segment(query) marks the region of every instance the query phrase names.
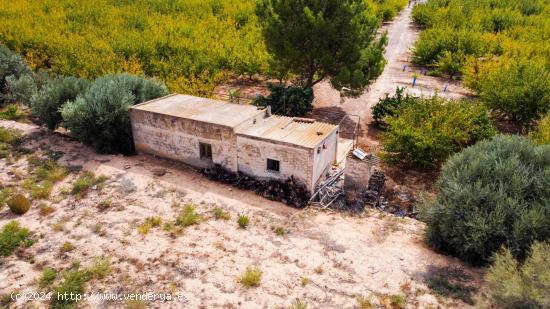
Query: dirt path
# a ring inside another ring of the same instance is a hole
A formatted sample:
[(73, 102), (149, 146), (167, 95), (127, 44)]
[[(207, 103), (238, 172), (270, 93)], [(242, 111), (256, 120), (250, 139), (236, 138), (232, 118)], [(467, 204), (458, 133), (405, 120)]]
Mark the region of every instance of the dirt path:
[[(96, 154), (91, 148), (60, 135), (42, 131), (31, 125), (0, 121), (0, 126), (17, 128), (32, 136), (24, 145), (36, 155), (51, 152), (63, 154), (58, 162), (63, 165), (78, 166), (108, 178), (103, 188), (93, 188), (81, 199), (67, 193), (78, 176), (75, 172), (56, 185), (50, 200), (35, 200), (30, 211), (21, 216), (14, 215), (5, 207), (0, 209), (0, 228), (13, 219), (36, 234), (38, 242), (32, 246), (0, 260), (0, 293), (39, 291), (37, 280), (45, 267), (51, 267), (60, 272), (77, 260), (87, 267), (96, 256), (109, 257), (112, 271), (106, 278), (89, 282), (87, 292), (131, 292), (182, 293), (187, 299), (186, 303), (149, 303), (150, 308), (288, 308), (296, 298), (309, 304), (308, 308), (356, 308), (358, 295), (372, 298), (372, 302), (387, 305), (391, 295), (399, 295), (407, 304), (406, 309), (443, 306), (464, 308), (465, 304), (435, 295), (426, 285), (425, 280), (432, 272), (447, 266), (461, 267), (480, 285), (481, 271), (462, 266), (458, 260), (438, 254), (426, 247), (422, 239), (424, 224), (413, 219), (396, 217), (375, 211), (353, 216), (313, 209), (298, 210), (261, 198), (253, 193), (210, 181), (189, 167), (145, 155), (128, 157)], [(163, 223), (173, 223), (184, 204), (193, 203), (202, 218), (198, 224), (188, 227), (180, 234), (173, 235), (163, 227), (153, 228), (147, 233), (139, 233), (138, 229), (148, 217), (159, 216)], [(20, 189), (22, 181), (31, 175), (26, 158), (22, 157), (13, 163), (0, 158), (0, 184)], [(248, 289), (240, 284), (238, 279), (251, 264), (261, 268), (263, 275), (260, 286)], [(122, 308), (124, 304), (88, 299), (81, 308)], [(247, 229), (239, 229), (235, 220), (239, 214), (247, 214), (252, 221)], [(230, 220), (216, 220), (212, 214), (214, 207), (220, 207), (230, 214)], [(60, 250), (66, 241), (75, 246), (70, 252)], [(286, 235), (276, 235), (272, 227), (281, 227)], [(32, 305), (20, 300), (13, 305), (18, 308)], [(43, 205), (51, 206), (52, 212), (43, 213)], [(38, 307), (46, 307), (46, 302), (33, 302)], [(157, 170), (165, 170), (165, 175), (158, 176)]]
[[(396, 87), (406, 87), (406, 92), (419, 96), (431, 96), (437, 92), (445, 98), (458, 98), (468, 95), (468, 91), (461, 87), (458, 82), (443, 78), (432, 77), (421, 74), (421, 69), (410, 64), (411, 51), (420, 31), (412, 22), (411, 14), (412, 8), (405, 8), (393, 21), (386, 23), (380, 31), (387, 31), (388, 37), (388, 43), (385, 53), (387, 63), (381, 76), (358, 98), (347, 98), (342, 102), (338, 91), (332, 88), (328, 82), (323, 82), (315, 86), (315, 97), (313, 117), (326, 121), (331, 117), (338, 117), (344, 113), (360, 116), (363, 129), (363, 141), (377, 143), (369, 138), (368, 125), (371, 121), (371, 108), (378, 100), (386, 95), (395, 93)], [(412, 87), (412, 77), (414, 73), (419, 74), (415, 87)], [(448, 84), (447, 91), (443, 92), (444, 86)]]

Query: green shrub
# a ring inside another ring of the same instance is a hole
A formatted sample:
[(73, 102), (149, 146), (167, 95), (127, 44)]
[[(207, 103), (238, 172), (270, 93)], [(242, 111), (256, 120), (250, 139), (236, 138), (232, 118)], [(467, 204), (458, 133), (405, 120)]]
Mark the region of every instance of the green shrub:
[(247, 228), (250, 222), (250, 220), (248, 216), (246, 215), (242, 215), (242, 214), (238, 216), (237, 222), (240, 228), (245, 229)]
[(47, 199), (50, 197), (53, 187), (53, 183), (49, 181), (33, 182), (32, 180), (28, 186), (28, 188), (29, 192), (32, 199)]
[(12, 212), (15, 214), (21, 215), (24, 214), (30, 209), (31, 205), (30, 201), (23, 195), (21, 194), (13, 194), (6, 202)]
[(494, 262), (487, 274), (487, 278), (490, 299), (492, 303), (500, 308), (550, 308), (550, 243), (536, 243), (532, 245), (531, 250), (527, 258), (523, 264), (519, 263), (513, 256), (512, 252), (505, 248), (501, 250), (495, 255)]
[(23, 246), (27, 247), (32, 245), (35, 241), (30, 238), (28, 229), (20, 227), (18, 221), (12, 221), (4, 225), (0, 234), (0, 256), (8, 256), (14, 252), (18, 247)]
[(550, 144), (550, 114), (544, 118), (539, 121), (538, 122), (537, 127), (534, 131), (530, 132), (529, 137), (534, 141), (539, 144)]
[(311, 88), (289, 87), (282, 85), (276, 85), (270, 84), (268, 87), (271, 93), (266, 97), (258, 97), (253, 103), (254, 105), (263, 107), (270, 106), (273, 114), (288, 116), (296, 116), (300, 117), (303, 116), (312, 110), (313, 106), (313, 91)]
[(110, 261), (109, 258), (105, 257), (98, 257), (94, 258), (90, 266), (89, 266), (84, 270), (87, 276), (87, 280), (94, 279), (100, 279), (104, 278), (111, 273)]
[(179, 225), (185, 227), (193, 225), (198, 223), (200, 219), (200, 216), (196, 213), (195, 208), (192, 204), (187, 204), (184, 208), (180, 213), (176, 219), (176, 225)]
[(22, 140), (22, 136), (21, 131), (14, 129), (0, 127), (0, 143), (3, 143), (11, 145), (15, 145), (19, 144)]
[(275, 234), (279, 236), (283, 236), (287, 234), (287, 232), (283, 227), (279, 226), (273, 226), (272, 229)]
[(246, 287), (254, 287), (259, 286), (261, 281), (263, 272), (262, 272), (260, 268), (256, 267), (247, 267), (246, 271), (245, 272), (239, 280), (242, 285)]
[(446, 0), (429, 0), (415, 6), (412, 15), (415, 22), (426, 29), (420, 33), (413, 49), (413, 58), (415, 62), (434, 68), (437, 73), (447, 73), (451, 76), (461, 74), (466, 84), (496, 116), (512, 119), (525, 130), (550, 109), (550, 59), (547, 48), (547, 27), (550, 21), (549, 15), (544, 13), (550, 9), (550, 2), (538, 0), (521, 1), (467, 0), (450, 1)]
[[(85, 291), (85, 287), (86, 283), (89, 279), (85, 271), (79, 269), (79, 265), (76, 265), (66, 271), (63, 275), (63, 281), (59, 284), (53, 288), (51, 304), (51, 309), (64, 309), (71, 308), (75, 307), (77, 303), (76, 296), (77, 294), (82, 297)], [(64, 294), (70, 295), (73, 293), (73, 298), (68, 297)]]
[(71, 191), (72, 194), (78, 197), (84, 196), (92, 186), (102, 184), (106, 180), (103, 176), (95, 177), (94, 173), (88, 172), (84, 172), (80, 177), (76, 179), (72, 186)]
[(372, 112), (373, 118), (377, 125), (382, 126), (384, 125), (384, 118), (388, 116), (394, 116), (402, 106), (406, 104), (415, 99), (407, 94), (404, 95), (405, 87), (397, 87), (395, 95), (391, 96), (387, 95), (383, 98), (380, 98), (377, 104), (372, 107)]
[(3, 106), (5, 103), (10, 101), (10, 95), (8, 87), (8, 79), (18, 79), (24, 75), (30, 74), (30, 71), (25, 62), (21, 56), (13, 52), (4, 45), (0, 44), (0, 106)]
[(67, 176), (69, 172), (67, 168), (59, 165), (53, 160), (44, 160), (40, 161), (38, 167), (35, 172), (37, 179), (42, 180), (47, 180), (55, 183), (62, 180)]
[(497, 136), (490, 140), (480, 142), (451, 157), (444, 165), (436, 185), (438, 195), (436, 199), (422, 210), (421, 217), (427, 224), (426, 238), (429, 244), (437, 250), (451, 254), (473, 264), (482, 264), (488, 262), (490, 257), (503, 245), (509, 248), (514, 256), (523, 259), (532, 243), (538, 240), (550, 239), (550, 172), (550, 146), (537, 146), (526, 138), (517, 136)]
[(70, 130), (72, 135), (83, 142), (93, 144), (98, 152), (105, 153), (119, 152), (126, 154), (135, 153), (128, 109), (133, 105), (169, 94), (164, 84), (156, 80), (125, 74), (118, 75), (109, 75), (96, 79), (83, 95), (72, 101), (66, 102), (61, 111), (65, 127)]
[(14, 104), (9, 104), (1, 111), (0, 112), (0, 118), (3, 119), (17, 121), (25, 117), (25, 113), (19, 110), (19, 109), (18, 105)]
[(150, 229), (154, 227), (158, 227), (161, 225), (162, 221), (161, 217), (157, 216), (152, 217), (146, 218), (146, 219), (138, 228), (138, 232), (141, 234), (147, 234), (150, 230)]
[(32, 96), (31, 103), (32, 113), (37, 116), (39, 121), (45, 125), (48, 129), (53, 130), (62, 122), (62, 118), (60, 110), (67, 101), (74, 101), (79, 95), (83, 94), (89, 85), (88, 81), (80, 78), (60, 76), (45, 84), (39, 92)]
[(25, 74), (18, 77), (14, 76), (14, 75), (6, 77), (6, 92), (3, 96), (5, 102), (10, 103), (14, 103), (19, 102), (28, 105), (32, 96), (37, 92), (38, 88), (33, 76), (30, 74)]
[(75, 248), (75, 246), (70, 242), (64, 242), (60, 248), (60, 252), (65, 253), (73, 251)]
[(39, 287), (41, 288), (45, 288), (50, 286), (57, 277), (57, 273), (54, 269), (50, 268), (45, 268), (42, 272), (42, 274), (39, 280)]
[(9, 198), (12, 192), (13, 191), (9, 188), (3, 188), (5, 189), (0, 189), (0, 210), (3, 208), (6, 202)]
[(512, 58), (505, 58), (477, 65), (478, 74), (465, 80), (467, 85), (476, 91), (481, 99), (496, 115), (510, 119), (523, 127), (527, 127), (550, 111), (550, 71), (545, 68), (545, 61), (535, 57), (523, 58), (516, 57)]
[(216, 207), (213, 212), (216, 220), (228, 220), (230, 219), (230, 215), (229, 212), (225, 211), (221, 208), (220, 207)]
[(420, 98), (411, 98), (398, 110), (394, 116), (385, 116), (387, 130), (382, 136), (384, 143), (384, 158), (389, 162), (393, 163), (402, 162), (419, 166), (429, 166), (436, 167), (451, 155), (476, 142), (494, 135), (494, 130), (490, 122), (485, 108), (464, 100), (458, 101), (447, 101), (439, 97), (434, 97), (430, 99)]

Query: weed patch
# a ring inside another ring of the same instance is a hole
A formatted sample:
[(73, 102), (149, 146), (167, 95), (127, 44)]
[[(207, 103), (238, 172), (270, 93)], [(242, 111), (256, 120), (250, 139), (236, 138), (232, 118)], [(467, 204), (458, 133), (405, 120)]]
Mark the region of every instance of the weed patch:
[(36, 242), (30, 236), (29, 230), (21, 227), (17, 221), (12, 221), (4, 225), (0, 234), (0, 256), (8, 256), (12, 254), (19, 246), (28, 247)]
[(138, 227), (138, 231), (139, 233), (144, 235), (148, 233), (152, 227), (158, 227), (161, 225), (162, 221), (161, 217), (157, 216), (153, 216), (153, 217), (146, 218), (146, 220)]
[(71, 193), (77, 197), (80, 198), (86, 195), (90, 188), (96, 185), (99, 187), (108, 179), (104, 176), (95, 177), (94, 173), (89, 172), (85, 172), (79, 177), (75, 181), (72, 186)]
[(225, 211), (221, 208), (220, 207), (216, 207), (213, 211), (214, 217), (216, 220), (228, 220), (230, 219), (230, 215), (229, 212)]
[(57, 273), (54, 269), (50, 268), (45, 268), (42, 272), (42, 274), (39, 280), (38, 284), (40, 288), (45, 288), (50, 286), (54, 281), (57, 277)]
[(245, 229), (249, 226), (250, 220), (248, 216), (246, 215), (239, 215), (237, 221), (238, 224), (240, 228)]
[(239, 281), (243, 286), (248, 287), (254, 287), (259, 286), (261, 281), (263, 272), (257, 267), (248, 267), (245, 271), (245, 272), (242, 276)]
[(196, 213), (194, 205), (188, 203), (180, 213), (176, 219), (176, 225), (178, 225), (184, 227), (190, 226), (196, 224), (201, 220), (200, 216)]

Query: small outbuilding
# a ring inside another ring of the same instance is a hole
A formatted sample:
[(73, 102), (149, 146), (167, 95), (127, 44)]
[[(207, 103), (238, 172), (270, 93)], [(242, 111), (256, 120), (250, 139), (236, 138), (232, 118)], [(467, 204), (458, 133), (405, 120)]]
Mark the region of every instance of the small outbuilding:
[(309, 119), (277, 116), (271, 114), (270, 108), (260, 108), (255, 106), (234, 104), (221, 101), (179, 94), (173, 94), (133, 106), (130, 110), (130, 114), (134, 143), (137, 151), (175, 160), (200, 168), (204, 168), (217, 164), (232, 172), (239, 172), (261, 179), (276, 179), (285, 180), (291, 176), (304, 185), (311, 192), (337, 159), (338, 135), (338, 126)]

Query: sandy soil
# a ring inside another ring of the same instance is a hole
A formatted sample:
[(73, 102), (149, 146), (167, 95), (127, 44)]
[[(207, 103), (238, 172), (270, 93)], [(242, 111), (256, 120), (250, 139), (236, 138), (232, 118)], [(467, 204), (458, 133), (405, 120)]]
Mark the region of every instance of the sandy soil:
[[(76, 260), (87, 266), (93, 257), (104, 256), (110, 259), (112, 271), (105, 279), (88, 282), (87, 292), (130, 292), (183, 293), (188, 302), (150, 302), (147, 306), (157, 308), (287, 308), (297, 299), (307, 302), (309, 308), (355, 308), (357, 295), (372, 297), (373, 303), (385, 304), (389, 295), (400, 294), (406, 296), (408, 308), (436, 306), (462, 307), (466, 304), (431, 294), (424, 281), (431, 269), (450, 265), (460, 267), (473, 275), (476, 282), (480, 282), (481, 271), (465, 267), (456, 260), (435, 253), (424, 245), (422, 238), (424, 225), (416, 220), (396, 217), (375, 211), (353, 216), (314, 209), (296, 210), (279, 203), (268, 201), (252, 193), (209, 181), (191, 168), (175, 163), (144, 155), (130, 157), (95, 154), (92, 149), (58, 134), (44, 132), (31, 125), (0, 121), (0, 126), (18, 128), (33, 136), (26, 146), (38, 154), (48, 151), (61, 151), (65, 153), (58, 162), (109, 177), (103, 189), (95, 188), (82, 199), (63, 194), (79, 174), (73, 173), (56, 186), (48, 204), (56, 210), (49, 215), (40, 215), (36, 200), (29, 212), (21, 216), (13, 215), (6, 206), (0, 210), (0, 227), (14, 219), (32, 231), (38, 240), (36, 244), (0, 261), (0, 294), (15, 291), (38, 291), (37, 281), (43, 267), (53, 267), (59, 272)], [(160, 216), (164, 222), (173, 222), (185, 203), (193, 203), (203, 218), (199, 224), (184, 229), (181, 235), (173, 235), (159, 227), (142, 236), (137, 229), (148, 216)], [(24, 157), (12, 164), (0, 159), (0, 181), (3, 185), (20, 183), (27, 174), (27, 163)], [(238, 280), (248, 266), (258, 266), (264, 273), (259, 287), (244, 288)], [(98, 301), (89, 299), (79, 305), (86, 308), (124, 307), (126, 303)], [(229, 220), (216, 220), (211, 213), (217, 205), (232, 214)], [(240, 229), (235, 220), (239, 214), (246, 214), (252, 219), (248, 229)], [(73, 243), (77, 249), (61, 254), (60, 247), (67, 241)], [(287, 234), (279, 237), (271, 229), (282, 226)], [(105, 209), (100, 209), (99, 203), (108, 199), (113, 203)], [(19, 300), (12, 307), (23, 307), (30, 304)], [(159, 177), (153, 174), (163, 168), (167, 173)], [(47, 302), (33, 302), (39, 307), (45, 307)]]

